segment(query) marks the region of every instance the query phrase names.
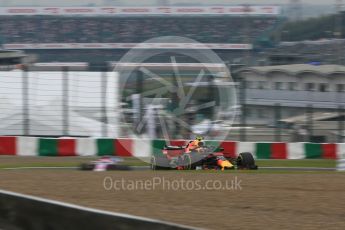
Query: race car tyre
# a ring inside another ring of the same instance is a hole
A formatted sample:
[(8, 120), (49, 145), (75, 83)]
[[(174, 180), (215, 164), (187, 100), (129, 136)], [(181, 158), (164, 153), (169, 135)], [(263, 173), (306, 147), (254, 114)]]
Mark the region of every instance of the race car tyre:
[(169, 162), (169, 160), (165, 157), (161, 157), (151, 156), (150, 165), (151, 170), (164, 170), (171, 169)]
[(256, 164), (255, 165), (255, 160), (252, 154), (248, 152), (243, 152), (245, 153), (240, 153), (237, 159), (237, 168), (240, 169), (252, 169), (254, 170), (258, 168)]
[(80, 165), (80, 170), (93, 170), (94, 168), (94, 164), (84, 163)]

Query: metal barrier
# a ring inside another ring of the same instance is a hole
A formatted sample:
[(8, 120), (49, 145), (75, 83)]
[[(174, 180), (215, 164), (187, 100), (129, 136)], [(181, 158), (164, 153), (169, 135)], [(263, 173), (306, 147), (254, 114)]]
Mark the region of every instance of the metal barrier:
[(69, 230), (81, 229), (86, 230), (100, 229), (104, 230), (111, 229), (158, 229), (163, 230), (194, 229), (190, 227), (152, 219), (94, 209), (51, 200), (21, 194), (2, 190), (0, 190), (0, 229), (19, 230), (19, 229), (32, 230), (56, 230), (60, 229)]

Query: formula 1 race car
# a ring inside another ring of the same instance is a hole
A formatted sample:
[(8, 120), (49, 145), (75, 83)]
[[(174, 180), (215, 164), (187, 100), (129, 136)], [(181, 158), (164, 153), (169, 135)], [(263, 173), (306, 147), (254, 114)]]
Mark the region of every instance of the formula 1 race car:
[(253, 170), (258, 169), (252, 154), (248, 152), (240, 153), (237, 158), (225, 157), (223, 151), (225, 150), (222, 148), (217, 148), (210, 146), (202, 146), (196, 151), (186, 152), (186, 146), (165, 146), (162, 151), (162, 156), (152, 156), (150, 164), (152, 170), (176, 169), (179, 170), (196, 170), (200, 169), (204, 170), (211, 169), (217, 170), (240, 169), (248, 169)]
[(99, 159), (86, 163), (81, 164), (80, 169), (83, 170), (103, 171), (116, 170), (130, 170), (130, 167), (126, 165), (122, 165), (120, 164), (123, 160), (123, 159), (116, 157), (108, 156), (104, 156)]

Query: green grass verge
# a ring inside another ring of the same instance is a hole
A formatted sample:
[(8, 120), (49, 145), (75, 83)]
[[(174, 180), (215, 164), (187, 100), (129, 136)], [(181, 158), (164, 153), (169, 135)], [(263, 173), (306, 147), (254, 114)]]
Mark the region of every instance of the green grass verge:
[[(19, 156), (18, 161), (12, 160), (11, 162), (1, 161), (0, 157), (0, 169), (8, 168), (25, 167), (77, 167), (83, 162), (88, 162), (92, 160), (98, 158), (86, 158), (78, 157), (74, 158), (70, 156), (67, 161), (61, 160), (61, 157), (50, 157), (46, 162), (39, 157), (32, 157), (27, 161)], [(306, 167), (329, 168), (336, 168), (336, 160), (314, 159), (302, 159), (300, 160), (257, 160), (257, 164), (259, 167)], [(133, 157), (125, 158), (122, 164), (132, 166), (148, 166), (149, 164), (138, 159)], [(258, 171), (266, 171), (264, 168)]]
[[(13, 157), (11, 161), (5, 160), (2, 161), (2, 159), (0, 156), (0, 169), (12, 168), (29, 167), (79, 167), (82, 163), (86, 163), (99, 158), (100, 157), (65, 157), (67, 158), (57, 157), (43, 157), (18, 157), (18, 162)], [(148, 166), (149, 164), (138, 159), (133, 157), (129, 157), (127, 158), (122, 158), (125, 160), (121, 164), (132, 166)]]
[(257, 170), (227, 170), (223, 171), (217, 170), (196, 170), (184, 171), (180, 170), (180, 171), (175, 170), (171, 170), (170, 172), (175, 173), (203, 173), (208, 174), (210, 173), (215, 174), (219, 173), (220, 174), (226, 173), (234, 175), (258, 174), (332, 174), (337, 173), (341, 174), (341, 173), (345, 174), (344, 172), (334, 171), (304, 171), (294, 170), (296, 171), (290, 170), (280, 170), (264, 169), (261, 169)]
[(20, 162), (22, 163), (0, 163), (0, 169), (12, 168), (29, 167), (76, 167), (80, 164), (73, 162), (56, 162), (58, 163), (50, 162), (34, 162), (26, 163)]
[(260, 167), (308, 167), (327, 168), (335, 168), (336, 166), (336, 162), (335, 160), (323, 159), (300, 159), (298, 160), (257, 160), (257, 165)]

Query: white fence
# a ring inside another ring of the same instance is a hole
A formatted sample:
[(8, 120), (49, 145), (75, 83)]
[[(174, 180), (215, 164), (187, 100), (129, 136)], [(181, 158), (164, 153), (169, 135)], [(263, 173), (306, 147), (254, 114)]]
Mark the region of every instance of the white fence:
[(33, 72), (11, 71), (9, 72), (0, 72), (0, 135), (50, 135), (59, 136), (63, 135), (82, 136), (117, 136), (117, 130), (118, 92), (118, 77), (117, 73), (111, 72)]

